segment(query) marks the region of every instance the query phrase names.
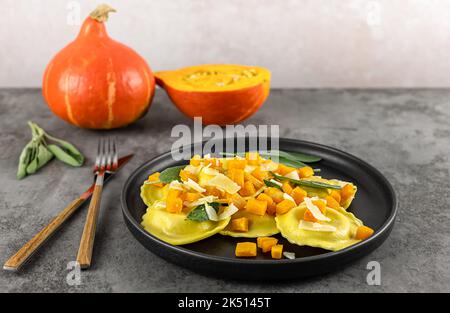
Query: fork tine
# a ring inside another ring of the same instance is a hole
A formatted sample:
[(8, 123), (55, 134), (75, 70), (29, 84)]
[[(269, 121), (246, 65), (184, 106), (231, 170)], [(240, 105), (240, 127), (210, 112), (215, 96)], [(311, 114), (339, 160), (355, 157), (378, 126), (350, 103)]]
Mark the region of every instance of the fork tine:
[(116, 138), (113, 138), (113, 170), (116, 170), (118, 166), (118, 153), (116, 145)]
[(95, 161), (95, 168), (98, 168), (100, 165), (100, 158), (101, 150), (102, 140), (101, 138), (98, 140), (97, 153)]
[(107, 159), (106, 164), (106, 170), (108, 170), (108, 172), (111, 168), (112, 158), (112, 154), (111, 139), (112, 138), (108, 137), (107, 144), (107, 151), (106, 155)]
[(106, 140), (102, 140), (101, 150), (100, 157), (101, 160), (100, 169), (103, 170), (105, 169), (106, 161)]

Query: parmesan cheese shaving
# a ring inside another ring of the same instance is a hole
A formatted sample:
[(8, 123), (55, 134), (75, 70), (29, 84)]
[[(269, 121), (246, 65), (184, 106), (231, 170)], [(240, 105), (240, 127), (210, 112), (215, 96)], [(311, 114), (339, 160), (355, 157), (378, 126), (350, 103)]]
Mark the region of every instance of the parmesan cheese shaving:
[(188, 165), (183, 169), (186, 171), (192, 174), (197, 175), (198, 175), (202, 168), (203, 167), (199, 166)]
[(305, 197), (304, 200), (308, 209), (317, 220), (322, 221), (330, 221), (331, 219), (324, 215), (316, 205), (314, 205), (310, 197)]
[(284, 199), (287, 200), (291, 201), (295, 203), (295, 199), (294, 201), (293, 197), (286, 193), (284, 193), (283, 196)]
[(165, 209), (166, 207), (166, 202), (164, 201), (156, 201), (153, 205), (154, 208), (157, 209)]
[(207, 203), (215, 202), (216, 198), (217, 199), (219, 198), (215, 196), (208, 196), (204, 197), (192, 202), (184, 202), (184, 205), (190, 208), (190, 207), (194, 207)]
[(256, 166), (248, 165), (246, 165), (244, 169), (244, 172), (248, 173), (252, 173), (256, 168)]
[(291, 252), (283, 252), (283, 256), (284, 256), (288, 259), (295, 259), (295, 253)]
[(206, 202), (205, 205), (205, 210), (208, 216), (209, 220), (213, 221), (217, 221), (219, 220), (216, 212), (214, 208), (208, 204)]
[(291, 179), (300, 180), (300, 178), (297, 171), (291, 171), (291, 172), (285, 175), (284, 176)]
[(260, 166), (262, 170), (267, 171), (274, 171), (278, 168), (278, 164), (272, 161), (270, 161), (265, 163), (264, 163)]
[(334, 232), (338, 229), (337, 228), (331, 225), (322, 224), (314, 222), (304, 221), (305, 220), (300, 220), (298, 228), (299, 227), (300, 229), (312, 231), (327, 232)]
[(192, 179), (188, 178), (188, 181), (183, 184), (186, 186), (187, 186), (192, 189), (198, 192), (202, 193), (206, 191), (207, 190), (203, 188), (198, 184), (194, 181)]
[(228, 206), (227, 206), (221, 214), (219, 214), (218, 220), (223, 220), (231, 216), (236, 213), (236, 212), (240, 210), (232, 203)]
[(273, 179), (270, 179), (270, 183), (271, 182), (281, 187), (282, 187), (282, 183), (279, 182)]
[(206, 168), (203, 168), (202, 172), (206, 174), (207, 175), (215, 176), (219, 174), (220, 172), (218, 170), (208, 167), (204, 167)]
[(183, 184), (178, 181), (174, 180), (175, 181), (171, 181), (169, 185), (169, 189), (173, 189), (183, 191)]
[(223, 174), (219, 173), (214, 177), (206, 182), (205, 181), (205, 185), (210, 186), (216, 187), (230, 194), (234, 194), (238, 192), (239, 191), (241, 187), (228, 177)]

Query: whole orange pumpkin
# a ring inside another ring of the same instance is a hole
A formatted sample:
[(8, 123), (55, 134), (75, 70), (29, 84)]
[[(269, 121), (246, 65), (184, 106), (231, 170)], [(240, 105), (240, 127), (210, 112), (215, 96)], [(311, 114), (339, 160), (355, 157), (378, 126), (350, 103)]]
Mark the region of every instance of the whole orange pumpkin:
[(145, 60), (132, 49), (110, 38), (107, 33), (104, 23), (107, 19), (110, 12), (116, 11), (107, 5), (100, 5), (86, 18), (76, 39), (56, 54), (47, 66), (43, 79), (43, 95), (49, 107), (59, 117), (72, 124), (83, 128), (104, 129), (116, 128), (130, 124), (145, 114), (150, 106), (155, 91), (155, 80), (152, 72)]

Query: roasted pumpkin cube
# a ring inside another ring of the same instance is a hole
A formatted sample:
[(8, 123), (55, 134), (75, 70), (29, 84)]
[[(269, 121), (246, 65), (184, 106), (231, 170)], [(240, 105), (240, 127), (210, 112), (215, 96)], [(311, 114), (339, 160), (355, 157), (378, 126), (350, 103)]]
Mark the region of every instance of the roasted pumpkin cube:
[(282, 187), (283, 191), (288, 194), (290, 195), (293, 190), (292, 186), (290, 185), (288, 181), (284, 181), (286, 182), (283, 182)]
[(256, 178), (261, 181), (263, 181), (269, 177), (268, 172), (261, 169), (261, 167), (258, 167), (254, 169), (251, 174)]
[(300, 178), (308, 178), (314, 175), (314, 169), (308, 166), (304, 166), (306, 167), (299, 168), (297, 171), (299, 175)]
[(297, 186), (297, 187), (294, 188), (290, 194), (292, 196), (296, 203), (298, 205), (304, 201), (304, 197), (308, 196), (307, 195), (307, 192), (303, 189)]
[(282, 258), (283, 246), (283, 245), (278, 244), (273, 246), (272, 245), (271, 252), (271, 257), (274, 259), (280, 259)]
[(310, 222), (318, 222), (318, 221), (313, 215), (310, 210), (306, 209), (303, 216), (303, 220)]
[(190, 179), (196, 182), (198, 182), (198, 177), (192, 173), (188, 171), (184, 170), (181, 170), (179, 174), (180, 177), (183, 182), (189, 181), (187, 180)]
[(208, 195), (215, 196), (219, 198), (221, 198), (225, 195), (224, 192), (215, 187), (211, 186), (207, 186), (205, 187), (206, 191), (205, 193)]
[(326, 214), (326, 205), (325, 201), (321, 200), (313, 200), (312, 203), (319, 208), (320, 211), (324, 214)]
[(183, 208), (183, 202), (181, 198), (173, 197), (172, 198), (168, 198), (166, 202), (166, 211), (172, 213), (181, 213)]
[(187, 192), (185, 195), (185, 201), (192, 202), (193, 202), (201, 198), (203, 196), (199, 193), (195, 192)]
[(246, 155), (247, 164), (250, 165), (259, 165), (260, 163), (260, 156), (258, 152), (246, 152), (245, 157)]
[(340, 204), (343, 204), (343, 202), (347, 201), (349, 198), (353, 196), (355, 191), (354, 192), (354, 188), (351, 184), (347, 184), (340, 190), (341, 198)]
[(199, 155), (194, 155), (191, 159), (190, 161), (190, 165), (197, 166), (199, 166), (202, 160), (200, 156)]
[(227, 194), (227, 199), (232, 203), (239, 209), (242, 210), (244, 210), (247, 203), (247, 202), (243, 197), (238, 194)]
[(278, 243), (278, 239), (272, 237), (268, 237), (268, 238), (261, 241), (261, 248), (264, 253), (269, 252), (270, 252), (272, 247), (276, 245)]
[(211, 168), (215, 168), (220, 166), (220, 164), (219, 160), (218, 160), (214, 158), (210, 158), (208, 159), (203, 159), (202, 161), (205, 167), (206, 166), (210, 166)]
[(264, 193), (268, 195), (272, 198), (275, 203), (279, 203), (283, 201), (284, 199), (283, 192), (277, 188), (273, 187), (268, 187), (268, 188), (264, 190)]
[(356, 233), (355, 238), (359, 240), (363, 240), (369, 238), (374, 232), (374, 230), (369, 227), (365, 226), (359, 226)]
[(256, 178), (252, 175), (250, 173), (244, 172), (244, 176), (246, 181), (250, 181), (254, 186), (257, 189), (259, 189), (264, 186), (264, 183)]
[(257, 254), (257, 248), (256, 243), (252, 242), (241, 242), (236, 244), (235, 255), (237, 257), (255, 257)]
[(332, 196), (339, 204), (341, 201), (341, 196), (340, 191), (336, 190), (331, 190), (330, 196)]
[(339, 209), (340, 207), (339, 201), (338, 203), (335, 198), (330, 195), (326, 197), (327, 206), (334, 209)]
[(178, 189), (171, 188), (168, 190), (167, 199), (168, 200), (172, 198), (175, 198), (179, 197), (182, 192), (182, 191)]
[[(306, 221), (313, 222), (318, 222), (318, 221), (313, 215), (309, 209), (306, 209), (304, 213), (303, 219)], [(313, 201), (312, 201), (314, 205), (316, 205), (323, 214), (326, 214), (326, 206), (324, 202), (320, 200), (315, 200)]]
[(281, 175), (285, 175), (291, 172), (296, 170), (295, 168), (287, 166), (283, 164), (279, 164), (278, 168), (274, 171), (277, 173)]
[(255, 199), (249, 199), (246, 206), (246, 210), (251, 213), (257, 215), (261, 216), (265, 215), (267, 208), (267, 203), (268, 202)]
[(247, 164), (247, 160), (245, 159), (231, 159), (227, 161), (227, 166), (228, 170), (232, 169), (233, 168), (241, 169), (243, 170)]
[(244, 186), (244, 170), (242, 169), (232, 168), (228, 170), (228, 177), (242, 187)]
[(290, 209), (294, 208), (296, 205), (293, 201), (286, 199), (277, 204), (276, 209), (276, 214), (283, 214), (287, 213)]
[(246, 181), (244, 184), (243, 188), (241, 188), (239, 192), (240, 194), (241, 195), (245, 197), (246, 196), (250, 196), (254, 195), (256, 191), (254, 186), (251, 181)]
[(271, 238), (273, 237), (268, 237), (264, 236), (266, 237), (257, 237), (257, 247), (259, 248), (263, 247), (261, 245), (263, 241), (267, 239)]
[(272, 198), (268, 195), (264, 193), (262, 193), (258, 195), (256, 199), (262, 201), (266, 201), (268, 205), (273, 203), (274, 202)]
[(242, 217), (240, 218), (232, 219), (231, 222), (231, 228), (233, 231), (242, 232), (247, 232), (248, 230), (249, 223), (248, 218), (244, 217)]
[[(152, 174), (148, 177), (147, 181), (150, 182), (154, 182), (159, 181), (160, 172), (156, 172)], [(163, 183), (154, 183), (153, 186), (159, 187), (163, 187)]]
[(267, 208), (266, 213), (273, 216), (274, 215), (276, 214), (276, 208), (277, 204), (274, 202), (272, 203), (267, 205)]

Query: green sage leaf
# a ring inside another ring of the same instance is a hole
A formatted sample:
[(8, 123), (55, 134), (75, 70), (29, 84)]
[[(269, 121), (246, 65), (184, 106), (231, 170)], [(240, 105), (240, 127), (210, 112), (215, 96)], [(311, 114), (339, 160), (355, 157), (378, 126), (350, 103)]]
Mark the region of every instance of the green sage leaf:
[(54, 144), (50, 144), (46, 146), (54, 155), (57, 159), (69, 165), (76, 167), (81, 166), (83, 162), (83, 159), (77, 158), (70, 154), (69, 152)]
[(17, 174), (17, 178), (20, 179), (24, 178), (27, 174), (26, 170), (29, 163), (30, 163), (32, 154), (34, 154), (33, 150), (34, 146), (32, 141), (30, 141), (24, 148), (21, 153), (19, 159), (18, 169)]
[(176, 166), (167, 168), (161, 172), (159, 177), (159, 181), (163, 183), (169, 183), (175, 180), (180, 180), (179, 174), (182, 169), (186, 167), (186, 165), (182, 165), (180, 166)]
[(307, 166), (307, 165), (301, 162), (297, 161), (290, 160), (283, 157), (279, 157), (278, 161), (280, 162), (278, 163), (284, 164), (284, 165), (296, 168), (299, 168)]
[(283, 181), (287, 180), (295, 185), (297, 185), (315, 188), (328, 189), (335, 189), (340, 190), (341, 188), (340, 186), (336, 185), (329, 184), (321, 182), (306, 180), (299, 180), (293, 179), (273, 173), (271, 174), (277, 179)]
[(294, 162), (300, 163), (304, 165), (302, 166), (298, 166), (296, 167), (300, 167), (307, 166), (302, 162), (308, 163), (312, 163), (320, 161), (321, 159), (320, 157), (303, 153), (297, 152), (290, 152), (275, 150), (270, 150), (268, 151), (260, 151), (259, 153), (263, 156), (274, 157), (278, 156), (280, 158)]
[[(63, 153), (60, 151), (59, 155), (63, 157), (62, 158), (56, 157), (60, 160), (67, 164), (74, 166), (81, 166), (84, 162), (84, 156), (75, 146), (68, 142), (64, 140), (51, 136), (46, 133), (45, 134), (46, 138), (47, 138), (57, 144), (53, 145), (55, 146), (59, 145), (58, 150), (62, 150)], [(64, 157), (64, 155), (67, 155), (71, 158)]]
[(53, 154), (42, 144), (38, 143), (36, 143), (36, 152), (33, 159), (31, 161), (28, 165), (26, 169), (27, 174), (33, 174), (38, 170), (44, 166), (46, 164), (53, 158)]
[[(187, 216), (187, 219), (194, 221), (200, 222), (209, 220), (209, 218), (206, 211), (206, 207), (205, 204), (202, 204), (191, 210)], [(209, 205), (213, 207), (217, 214), (219, 212), (220, 204), (216, 202), (209, 203)]]

